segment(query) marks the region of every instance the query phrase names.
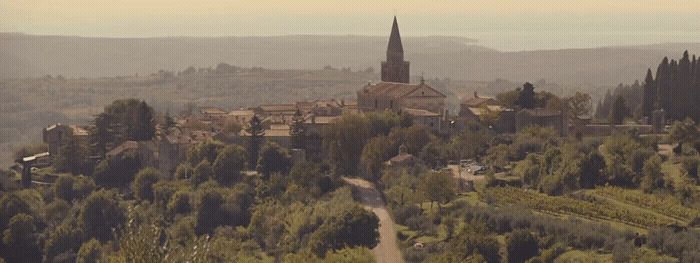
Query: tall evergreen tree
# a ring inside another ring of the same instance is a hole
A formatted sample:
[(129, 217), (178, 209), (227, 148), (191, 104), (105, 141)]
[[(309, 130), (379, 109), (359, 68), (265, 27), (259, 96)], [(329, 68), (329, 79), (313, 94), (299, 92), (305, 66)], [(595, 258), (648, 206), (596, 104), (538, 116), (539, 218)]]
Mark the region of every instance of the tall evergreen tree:
[(615, 101), (611, 110), (610, 115), (610, 121), (612, 124), (619, 125), (623, 123), (625, 117), (629, 116), (629, 110), (627, 107), (625, 100), (622, 96), (618, 96)]
[(654, 106), (656, 100), (657, 90), (652, 74), (651, 69), (648, 69), (644, 84), (642, 108), (642, 116), (651, 118), (651, 114), (655, 107)]
[(133, 139), (140, 141), (149, 140), (153, 137), (155, 133), (155, 129), (153, 113), (153, 109), (147, 105), (145, 101), (140, 101), (136, 113), (136, 121), (135, 125), (136, 127), (134, 130)]
[(249, 161), (250, 170), (255, 170), (258, 162), (259, 154), (264, 134), (264, 130), (263, 123), (257, 115), (254, 115), (249, 122), (249, 126), (246, 130), (250, 137), (248, 151), (250, 155)]
[(304, 124), (304, 118), (300, 110), (298, 108), (294, 115), (292, 120), (292, 124), (290, 128), (290, 132), (292, 147), (296, 149), (306, 149), (306, 130)]
[(670, 110), (669, 105), (671, 94), (669, 89), (670, 83), (670, 74), (669, 61), (667, 57), (664, 58), (657, 68), (656, 78), (657, 90), (657, 100), (658, 108), (663, 109), (668, 112)]

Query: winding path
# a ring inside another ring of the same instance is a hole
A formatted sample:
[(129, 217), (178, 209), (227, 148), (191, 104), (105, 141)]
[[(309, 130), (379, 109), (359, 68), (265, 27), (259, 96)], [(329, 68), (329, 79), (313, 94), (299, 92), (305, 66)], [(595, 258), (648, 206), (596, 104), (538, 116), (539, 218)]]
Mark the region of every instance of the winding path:
[(397, 244), (396, 233), (393, 220), (380, 196), (379, 192), (372, 183), (362, 179), (344, 177), (343, 180), (354, 187), (358, 192), (361, 199), (361, 203), (368, 209), (375, 213), (379, 219), (379, 226), (380, 240), (377, 246), (373, 249), (377, 262), (378, 263), (397, 263), (404, 262), (399, 248)]

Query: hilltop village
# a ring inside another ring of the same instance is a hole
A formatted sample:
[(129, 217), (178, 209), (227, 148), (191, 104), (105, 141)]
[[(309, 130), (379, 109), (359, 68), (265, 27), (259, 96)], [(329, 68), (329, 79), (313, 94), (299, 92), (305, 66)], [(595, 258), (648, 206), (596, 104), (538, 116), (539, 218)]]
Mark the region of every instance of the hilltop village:
[(700, 262), (700, 131), (690, 100), (675, 106), (666, 88), (700, 89), (700, 62), (685, 55), (681, 62), (663, 60), (655, 81), (650, 70), (644, 84), (635, 83), (630, 93), (624, 86), (599, 103), (594, 117), (590, 95), (579, 92), (565, 98), (538, 89), (531, 82), (500, 94), (478, 94), (460, 98), (458, 110), (449, 111), (447, 94), (422, 77), (411, 84), (411, 63), (406, 61), (398, 23), (394, 16), (385, 59), (381, 64), (381, 81), (357, 86), (355, 99), (332, 98), (231, 109), (190, 105), (181, 113), (158, 112), (143, 99), (119, 99), (110, 104), (87, 125), (56, 123), (42, 129), (42, 144), (19, 149), (10, 171), (0, 170), (0, 261), (16, 262), (522, 262)]

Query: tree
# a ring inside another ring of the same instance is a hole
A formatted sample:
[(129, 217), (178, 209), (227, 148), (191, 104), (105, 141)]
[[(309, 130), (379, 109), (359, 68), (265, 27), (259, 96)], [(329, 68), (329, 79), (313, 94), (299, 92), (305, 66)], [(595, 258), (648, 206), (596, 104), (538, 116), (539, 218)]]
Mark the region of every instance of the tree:
[(345, 175), (356, 175), (358, 170), (363, 147), (369, 138), (370, 132), (368, 119), (358, 114), (344, 115), (326, 129), (323, 138), (323, 142), (329, 154), (329, 158), (334, 167), (336, 174)]
[(650, 193), (658, 189), (663, 188), (664, 184), (663, 175), (661, 168), (662, 161), (659, 155), (655, 155), (645, 161), (643, 168), (643, 176), (640, 187), (645, 193)]
[(3, 256), (10, 262), (40, 262), (41, 260), (42, 254), (37, 243), (37, 238), (35, 234), (36, 230), (36, 226), (34, 222), (34, 218), (27, 214), (21, 213), (12, 217), (9, 223), (8, 228), (3, 231), (3, 242), (6, 246), (6, 250)]
[(277, 173), (287, 174), (292, 166), (291, 158), (285, 149), (281, 148), (277, 144), (273, 143), (267, 143), (263, 148), (260, 154), (260, 158), (257, 166), (257, 170), (265, 176), (268, 177), (273, 173), (279, 172)]
[(539, 185), (540, 180), (541, 162), (540, 156), (536, 154), (532, 153), (527, 155), (525, 159), (517, 162), (513, 170), (514, 174), (519, 176), (524, 185), (529, 186), (535, 186)]
[(461, 229), (455, 237), (451, 239), (448, 245), (448, 253), (455, 259), (447, 262), (463, 262), (468, 258), (475, 256), (481, 257), (481, 260), (475, 261), (473, 262), (486, 262), (493, 263), (502, 262), (499, 253), (500, 248), (499, 243), (494, 237), (495, 236), (489, 234), (484, 224), (479, 222), (469, 222), (463, 225)]
[(648, 69), (643, 86), (643, 90), (644, 94), (643, 95), (642, 116), (650, 118), (652, 117), (652, 113), (656, 107), (657, 99), (657, 86), (652, 75), (651, 69)]
[(683, 121), (675, 121), (671, 127), (669, 134), (670, 139), (674, 142), (679, 144), (678, 148), (682, 150), (682, 145), (685, 143), (692, 143), (698, 140), (700, 136), (700, 132), (699, 132), (695, 122), (691, 118), (687, 118)]
[(626, 105), (625, 100), (622, 96), (618, 96), (615, 101), (612, 108), (610, 113), (609, 120), (612, 124), (618, 125), (622, 124), (625, 118), (625, 117), (629, 116), (629, 110)]
[(138, 200), (142, 200), (153, 201), (154, 196), (153, 185), (157, 183), (160, 177), (159, 171), (154, 168), (149, 167), (141, 170), (137, 173), (134, 181), (132, 185), (132, 190), (135, 196)]
[(433, 202), (437, 202), (439, 209), (441, 203), (446, 203), (452, 200), (456, 195), (455, 185), (454, 180), (451, 173), (437, 172), (430, 172), (423, 180), (420, 186), (422, 194), (431, 202), (431, 209)]
[(196, 215), (195, 231), (197, 235), (207, 234), (211, 234), (215, 228), (219, 226), (221, 221), (220, 212), (221, 207), (224, 202), (223, 198), (220, 193), (213, 191), (207, 191), (202, 193), (195, 207), (195, 217)]
[(520, 90), (519, 96), (516, 102), (516, 105), (526, 109), (530, 109), (535, 108), (536, 104), (535, 98), (535, 94), (534, 90), (535, 88), (531, 83), (527, 82), (523, 85), (523, 88), (521, 92)]
[(225, 146), (224, 144), (219, 141), (213, 140), (207, 140), (202, 142), (201, 142), (196, 145), (191, 147), (188, 152), (187, 156), (189, 161), (191, 165), (196, 165), (205, 160), (210, 163), (214, 163), (220, 152)]
[(170, 129), (175, 127), (176, 125), (176, 123), (174, 119), (170, 114), (170, 113), (169, 109), (165, 114), (163, 118), (163, 128), (166, 133), (169, 133)]
[(127, 186), (132, 181), (134, 176), (138, 171), (140, 167), (140, 162), (136, 156), (126, 154), (124, 155), (120, 155), (105, 159), (99, 162), (95, 169), (93, 176), (95, 182), (98, 186), (111, 187), (118, 187)]
[(197, 186), (202, 183), (207, 181), (211, 178), (213, 174), (213, 170), (211, 165), (207, 160), (203, 160), (195, 167), (193, 172), (191, 181), (194, 186)]
[(248, 150), (250, 163), (249, 164), (249, 169), (254, 170), (257, 166), (260, 149), (265, 134), (264, 129), (262, 122), (257, 115), (254, 115), (249, 122), (249, 126), (246, 130), (249, 136), (250, 136), (249, 141)]
[(292, 148), (297, 149), (306, 149), (306, 129), (304, 123), (304, 117), (298, 108), (293, 117), (292, 122), (290, 128), (290, 132), (291, 142)]
[(360, 163), (367, 178), (373, 181), (377, 180), (381, 174), (382, 169), (384, 165), (384, 161), (388, 158), (388, 142), (385, 136), (380, 136), (370, 139), (364, 147), (362, 153), (360, 160)]
[(592, 110), (591, 96), (589, 94), (583, 93), (577, 91), (573, 96), (567, 98), (568, 108), (572, 117), (577, 118), (586, 115), (590, 114)]
[(114, 192), (104, 190), (100, 190), (87, 197), (79, 213), (78, 221), (88, 238), (95, 238), (101, 241), (105, 241), (110, 240), (113, 236), (113, 230), (117, 229), (125, 223), (126, 219), (126, 211), (119, 204), (120, 197)]
[(221, 184), (231, 184), (240, 181), (242, 177), (241, 171), (245, 169), (246, 157), (247, 153), (243, 147), (236, 145), (228, 145), (218, 155), (212, 166), (214, 179)]
[(33, 213), (32, 208), (27, 201), (20, 196), (16, 191), (11, 193), (5, 194), (0, 197), (0, 211), (3, 211), (0, 214), (0, 229), (5, 229), (9, 223), (12, 217), (18, 214), (27, 214), (32, 215)]
[(140, 101), (137, 107), (135, 129), (132, 139), (139, 141), (144, 141), (149, 140), (153, 137), (155, 133), (154, 112), (152, 108), (147, 105), (145, 101)]
[(538, 241), (532, 235), (529, 231), (525, 230), (514, 230), (509, 236), (506, 241), (506, 247), (508, 258), (508, 262), (512, 262), (516, 263), (523, 262), (533, 257), (538, 255)]
[(64, 200), (71, 201), (73, 200), (73, 190), (74, 180), (72, 176), (66, 175), (62, 175), (57, 178), (52, 187), (53, 193), (55, 198), (59, 198)]
[(355, 205), (336, 214), (325, 220), (318, 229), (312, 234), (309, 242), (312, 250), (315, 254), (321, 257), (325, 256), (326, 252), (330, 250), (338, 250), (347, 247), (352, 248), (362, 246), (369, 248), (373, 248), (378, 244), (379, 238), (379, 219), (374, 213)]

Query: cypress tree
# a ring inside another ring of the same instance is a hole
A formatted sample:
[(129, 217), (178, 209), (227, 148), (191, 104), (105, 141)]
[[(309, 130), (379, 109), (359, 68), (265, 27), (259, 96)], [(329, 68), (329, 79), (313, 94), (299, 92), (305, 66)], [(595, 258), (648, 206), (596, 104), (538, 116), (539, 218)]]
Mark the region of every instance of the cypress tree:
[(251, 119), (247, 131), (250, 137), (249, 146), (248, 150), (250, 155), (250, 161), (249, 165), (251, 170), (255, 170), (257, 165), (259, 153), (263, 138), (264, 134), (265, 134), (264, 129), (262, 122), (258, 116), (254, 115)]
[(642, 112), (642, 116), (651, 117), (651, 114), (654, 109), (654, 105), (656, 98), (656, 85), (653, 78), (652, 74), (651, 69), (648, 69), (646, 77), (644, 83)]
[(617, 96), (610, 113), (610, 121), (612, 124), (619, 125), (623, 123), (625, 117), (629, 116), (629, 110), (626, 105), (625, 99), (621, 96)]
[(670, 110), (668, 106), (669, 104), (668, 102), (670, 97), (669, 90), (668, 86), (670, 85), (669, 61), (667, 57), (664, 58), (657, 68), (656, 80), (657, 88), (657, 100), (658, 108), (663, 109), (668, 112)]

